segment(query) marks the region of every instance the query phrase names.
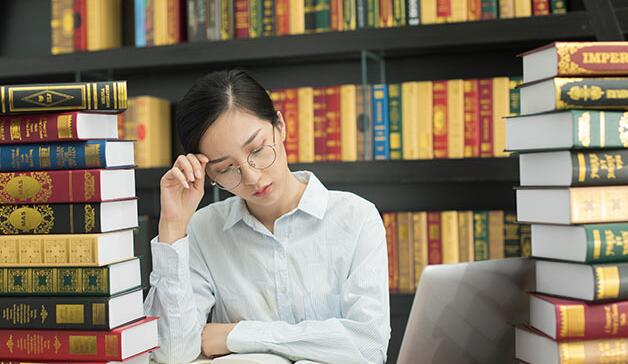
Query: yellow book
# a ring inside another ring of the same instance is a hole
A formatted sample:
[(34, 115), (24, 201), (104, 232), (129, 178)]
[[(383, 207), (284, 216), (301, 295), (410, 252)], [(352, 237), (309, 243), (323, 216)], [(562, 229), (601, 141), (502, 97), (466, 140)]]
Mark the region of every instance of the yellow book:
[(504, 257), (505, 246), (504, 229), (504, 211), (489, 211), (489, 215), (488, 219), (489, 225), (489, 229), (488, 233), (489, 239), (489, 259), (503, 259)]
[(51, 0), (51, 26), (52, 44), (51, 51), (53, 55), (65, 53), (70, 53), (74, 51), (73, 35), (74, 27), (73, 0)]
[(418, 95), (418, 82), (404, 82), (402, 85), (402, 139), (403, 141), (402, 158), (406, 160), (414, 159), (418, 159), (419, 151), (419, 145), (418, 135), (419, 137), (418, 124), (419, 110), (417, 101)]
[(411, 293), (414, 289), (414, 267), (413, 242), (411, 234), (413, 233), (413, 218), (411, 212), (401, 212), (397, 214), (397, 233), (398, 249), (399, 291), (401, 293)]
[(305, 17), (304, 2), (303, 0), (290, 0), (289, 6), (290, 22), (290, 34), (294, 35), (299, 34), (305, 34), (305, 25), (304, 21)]
[(89, 266), (102, 266), (132, 258), (134, 253), (133, 248), (133, 229), (128, 229), (113, 232), (98, 234), (61, 234), (39, 235), (6, 235), (0, 236), (0, 267), (5, 267), (64, 266), (84, 267)]
[(466, 262), (474, 260), (474, 250), (473, 227), (473, 211), (459, 211), (458, 216), (459, 246), (460, 262)]
[(467, 21), (468, 17), (468, 0), (451, 0), (451, 15), (448, 19), (448, 22), (463, 22)]
[(414, 262), (414, 291), (418, 287), (418, 283), (423, 270), (428, 263), (428, 240), (427, 217), (427, 212), (413, 212), (413, 231), (412, 235)]
[(433, 85), (432, 81), (422, 81), (418, 83), (418, 98), (417, 102), (418, 106), (418, 123), (417, 127), (418, 131), (418, 159), (434, 159), (433, 146), (433, 89), (432, 91)]
[(314, 162), (314, 156), (315, 154), (314, 147), (314, 93), (312, 87), (303, 87), (298, 89), (298, 108), (299, 116), (298, 120), (299, 126), (299, 163), (309, 163)]
[(515, 4), (515, 17), (528, 17), (532, 16), (532, 0), (514, 0)]
[(506, 124), (505, 119), (510, 113), (510, 90), (509, 88), (510, 82), (508, 77), (495, 77), (493, 80), (493, 155), (496, 157), (505, 157), (509, 156), (509, 152), (505, 152), (506, 146)]
[(447, 107), (447, 136), (448, 158), (464, 158), (464, 83), (462, 79), (447, 80), (447, 90), (448, 94)]
[(168, 44), (168, 0), (153, 0), (153, 20), (154, 42), (154, 46), (164, 45)]
[(341, 97), (341, 161), (357, 161), (357, 130), (356, 99), (356, 85), (341, 85), (340, 89)]
[(458, 211), (443, 211), (441, 214), (441, 228), (442, 250), (442, 260), (443, 264), (454, 263), (460, 262), (459, 242), (458, 225)]
[(139, 97), (134, 97), (129, 100), (130, 105), (125, 118), (125, 130), (127, 138), (136, 140), (134, 149), (135, 153), (135, 160), (138, 167), (145, 168), (165, 167), (170, 166), (172, 162), (171, 130), (170, 101), (150, 96), (141, 96)]
[(515, 16), (515, 0), (499, 0), (499, 18), (504, 19), (510, 18), (514, 18)]
[[(420, 0), (420, 12), (421, 24), (425, 25), (428, 24), (433, 24), (437, 23), (437, 0)], [(443, 20), (439, 22), (444, 22)]]

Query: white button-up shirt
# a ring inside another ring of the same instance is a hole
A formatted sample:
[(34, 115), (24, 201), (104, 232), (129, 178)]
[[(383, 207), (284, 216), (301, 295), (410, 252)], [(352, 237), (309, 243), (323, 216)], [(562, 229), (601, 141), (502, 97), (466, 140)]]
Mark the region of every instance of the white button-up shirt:
[(150, 278), (151, 289), (145, 303), (145, 314), (159, 316), (159, 348), (154, 355), (159, 362), (186, 362), (195, 360), (201, 351), (201, 333), (211, 311), (211, 323), (238, 323), (226, 339), (229, 350), (236, 353), (269, 352), (284, 356), (292, 360), (307, 359), (325, 363), (344, 364), (385, 363), (390, 331), (387, 250), (385, 229), (376, 207), (366, 200), (348, 192), (328, 191), (311, 172), (294, 172), (295, 177), (308, 184), (297, 208), (276, 219), (273, 234), (249, 212), (243, 200), (237, 196), (206, 206), (195, 213), (188, 227), (186, 236), (172, 244), (159, 243), (157, 236), (151, 243), (153, 268)]

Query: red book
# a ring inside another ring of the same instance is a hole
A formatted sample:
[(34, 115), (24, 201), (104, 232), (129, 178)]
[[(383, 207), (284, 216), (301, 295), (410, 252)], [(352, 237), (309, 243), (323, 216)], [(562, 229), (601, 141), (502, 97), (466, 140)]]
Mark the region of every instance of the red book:
[(83, 51), (87, 50), (87, 35), (86, 12), (86, 0), (74, 0), (74, 51)]
[(100, 202), (131, 198), (135, 197), (135, 178), (134, 169), (89, 169), (85, 170), (58, 170), (42, 171), (8, 172), (0, 173), (0, 204), (31, 204)]
[(447, 81), (433, 81), (433, 144), (434, 158), (448, 158), (448, 135), (447, 120), (448, 98)]
[(533, 0), (532, 4), (533, 6), (533, 13), (535, 16), (544, 15), (549, 15), (550, 13), (550, 7), (549, 0)]
[(379, 24), (376, 24), (376, 27), (391, 27), (393, 24), (393, 0), (379, 0)]
[(20, 144), (65, 141), (73, 141), (93, 139), (118, 139), (118, 117), (114, 114), (101, 114), (77, 112), (64, 112), (62, 113), (38, 114), (28, 114), (0, 116), (0, 144)]
[(298, 89), (291, 88), (285, 90), (284, 109), (284, 119), (286, 123), (286, 139), (285, 143), (288, 163), (297, 163), (299, 160), (299, 138), (298, 117), (299, 113), (298, 106)]
[(183, 13), (182, 8), (182, 4), (181, 0), (168, 0), (168, 23), (167, 27), (169, 44), (175, 44), (183, 42), (183, 36), (182, 15)]
[(8, 329), (0, 330), (0, 355), (4, 359), (38, 361), (44, 360), (67, 361), (120, 361), (158, 346), (157, 325), (157, 317), (149, 317), (120, 327), (110, 331), (47, 330), (20, 330)]
[(428, 264), (442, 264), (442, 252), (441, 229), (441, 212), (427, 212), (428, 236)]
[(393, 212), (383, 213), (383, 220), (386, 231), (386, 235), (388, 255), (389, 292), (398, 292), (398, 285), (399, 276), (398, 271), (398, 266), (397, 262), (398, 258), (397, 229), (397, 214)]
[(464, 80), (464, 158), (476, 158), (480, 156), (480, 116), (478, 84), (478, 80)]
[(327, 121), (326, 136), (326, 160), (331, 161), (341, 161), (341, 133), (340, 110), (340, 86), (326, 87), (326, 117)]
[(480, 120), (480, 138), (481, 142), (480, 147), (480, 157), (493, 157), (493, 80), (489, 78), (479, 80), (479, 88)]
[(436, 0), (437, 8), (437, 17), (451, 17), (452, 15), (452, 1), (455, 1), (453, 0)]
[(290, 0), (275, 0), (275, 10), (276, 22), (275, 27), (276, 35), (286, 35), (290, 34), (290, 11), (289, 13), (290, 5), (289, 7)]
[(154, 20), (153, 18), (155, 3), (156, 0), (146, 0), (145, 7), (145, 22), (144, 27), (145, 25), (145, 30), (146, 46), (154, 46), (154, 34), (155, 36), (154, 27)]
[(326, 91), (326, 87), (320, 87), (318, 88), (314, 88), (314, 142), (315, 160), (316, 162), (325, 161), (327, 156), (327, 145), (326, 141), (327, 137), (326, 133), (327, 127), (327, 120)]
[(572, 340), (586, 340), (621, 337), (628, 337), (628, 324), (626, 320), (628, 313), (628, 301), (622, 301), (606, 303), (592, 303), (571, 299), (562, 299), (539, 294), (530, 294), (530, 324), (536, 329), (544, 333), (557, 341)]
[(234, 6), (235, 30), (235, 38), (240, 39), (249, 38), (249, 0), (235, 0)]

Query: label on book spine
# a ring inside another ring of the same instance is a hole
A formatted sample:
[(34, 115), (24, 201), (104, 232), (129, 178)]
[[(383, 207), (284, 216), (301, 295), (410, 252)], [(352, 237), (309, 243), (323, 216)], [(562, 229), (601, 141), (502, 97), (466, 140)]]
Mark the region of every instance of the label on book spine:
[(72, 297), (5, 297), (0, 299), (0, 329), (99, 329), (104, 330), (111, 329), (108, 318), (109, 314), (109, 297), (88, 297), (79, 299)]
[(57, 169), (69, 169), (98, 168), (106, 166), (106, 153), (105, 155), (106, 144), (106, 140), (96, 140), (94, 141), (39, 144), (20, 144), (0, 145), (0, 170), (4, 171), (34, 170)]
[[(100, 232), (100, 204), (48, 204), (26, 205), (0, 205), (0, 233), (4, 235), (29, 234), (62, 234), (93, 233)], [(6, 237), (0, 237), (1, 240)], [(0, 260), (4, 258), (3, 255)]]
[(626, 78), (554, 78), (555, 92), (555, 101), (556, 109), (568, 109), (572, 108), (581, 109), (624, 109), (628, 108), (628, 83)]
[(600, 75), (604, 74), (613, 75), (628, 75), (628, 44), (619, 42), (558, 42), (556, 47), (558, 58), (558, 75), (570, 76), (583, 75)]
[(586, 262), (591, 263), (620, 262), (628, 260), (628, 251), (625, 247), (625, 244), (628, 244), (628, 223), (620, 223), (618, 224), (602, 224), (584, 225), (587, 241), (587, 253)]
[(572, 185), (577, 186), (608, 185), (617, 185), (628, 184), (628, 168), (625, 168), (624, 161), (628, 161), (628, 150), (624, 149), (619, 149), (615, 150), (602, 150), (583, 152), (576, 152), (571, 154), (573, 168), (572, 181)]
[(594, 296), (594, 301), (615, 300), (624, 300), (628, 298), (628, 264), (624, 263), (625, 264), (617, 264), (599, 265), (593, 266), (595, 295)]
[(95, 202), (100, 198), (100, 170), (68, 170), (64, 171), (18, 172), (0, 173), (0, 204), (48, 203)]
[(36, 268), (26, 267), (22, 268), (14, 267), (0, 268), (0, 295), (8, 295), (12, 296), (27, 295), (70, 295), (74, 296), (95, 295), (107, 295), (109, 292), (109, 269), (106, 265), (105, 267), (82, 268), (72, 267), (65, 268), (59, 267), (46, 267)]
[(599, 148), (628, 148), (628, 112), (598, 111), (593, 111), (571, 110), (574, 134), (573, 139), (574, 148), (580, 149)]

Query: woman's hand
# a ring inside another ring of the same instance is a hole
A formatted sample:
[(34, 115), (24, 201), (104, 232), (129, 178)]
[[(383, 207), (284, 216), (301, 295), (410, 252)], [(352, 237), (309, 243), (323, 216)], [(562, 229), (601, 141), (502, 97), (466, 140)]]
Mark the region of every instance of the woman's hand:
[(159, 242), (172, 243), (185, 236), (188, 224), (192, 216), (196, 210), (204, 194), (205, 167), (209, 160), (204, 154), (191, 154), (178, 156), (172, 167), (162, 177), (160, 183), (160, 198), (161, 208), (159, 226)]
[(235, 328), (236, 324), (210, 323), (205, 326), (202, 333), (201, 344), (201, 350), (204, 356), (210, 358), (217, 355), (222, 355), (230, 353), (229, 349), (227, 347), (227, 338), (229, 333)]

